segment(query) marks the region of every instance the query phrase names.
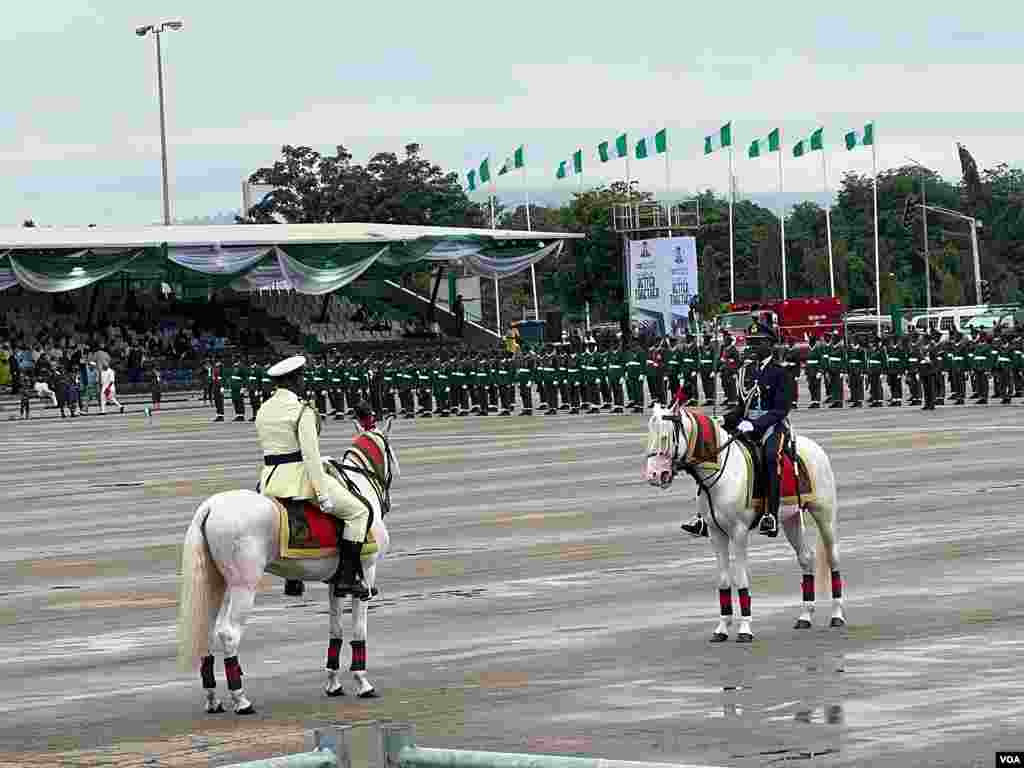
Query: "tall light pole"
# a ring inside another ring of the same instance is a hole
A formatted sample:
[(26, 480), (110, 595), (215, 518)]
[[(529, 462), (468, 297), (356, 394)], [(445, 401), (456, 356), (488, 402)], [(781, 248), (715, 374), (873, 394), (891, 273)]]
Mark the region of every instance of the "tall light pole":
[[(932, 307), (932, 302), (930, 278), (930, 269), (929, 248), (927, 224), (927, 207), (922, 207), (923, 227), (924, 231), (923, 238), (926, 286), (926, 308), (929, 313)], [(927, 206), (926, 195), (926, 181), (924, 172), (926, 169), (919, 162), (908, 156), (907, 159), (916, 165), (921, 171), (921, 186), (922, 206)]]
[(135, 31), (138, 36), (142, 37), (151, 32), (155, 38), (156, 44), (160, 125), (162, 174), (163, 204), (163, 213), (164, 225), (171, 225), (168, 182), (165, 113), (161, 47), (160, 34), (167, 30), (180, 30), (183, 26), (183, 22), (175, 20), (137, 27)]

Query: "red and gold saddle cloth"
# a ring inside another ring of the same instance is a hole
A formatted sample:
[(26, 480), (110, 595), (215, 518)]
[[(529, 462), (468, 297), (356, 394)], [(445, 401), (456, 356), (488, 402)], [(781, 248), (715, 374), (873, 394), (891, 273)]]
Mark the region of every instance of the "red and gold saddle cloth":
[[(795, 463), (788, 453), (783, 453), (781, 464), (780, 506), (789, 506), (802, 505), (816, 500), (815, 491), (809, 462), (806, 456), (800, 451), (800, 461)], [(767, 480), (764, 467), (759, 465), (751, 493), (751, 507), (759, 512), (763, 508)], [(748, 476), (755, 477), (752, 458), (748, 450), (745, 455), (751, 470)]]
[[(327, 558), (337, 555), (337, 527), (340, 522), (335, 518), (322, 512), (317, 505), (308, 500), (282, 499), (273, 498), (273, 502), (278, 509), (280, 518), (280, 555), (281, 559)], [(362, 548), (362, 555), (366, 556), (377, 552), (376, 543), (371, 530)]]

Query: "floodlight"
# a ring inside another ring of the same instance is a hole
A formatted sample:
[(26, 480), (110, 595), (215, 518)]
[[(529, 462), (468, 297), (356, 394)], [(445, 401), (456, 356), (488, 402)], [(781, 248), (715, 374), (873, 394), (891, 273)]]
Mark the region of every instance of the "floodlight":
[(145, 36), (152, 28), (151, 24), (143, 26), (137, 27), (135, 31), (138, 36)]

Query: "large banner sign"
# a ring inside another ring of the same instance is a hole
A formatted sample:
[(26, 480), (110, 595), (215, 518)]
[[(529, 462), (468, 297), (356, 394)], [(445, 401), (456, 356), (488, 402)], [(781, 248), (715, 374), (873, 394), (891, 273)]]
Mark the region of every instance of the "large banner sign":
[(688, 331), (690, 303), (698, 292), (698, 279), (696, 253), (696, 242), (693, 236), (630, 241), (629, 278), (630, 309), (633, 318), (656, 330), (659, 335), (681, 335)]

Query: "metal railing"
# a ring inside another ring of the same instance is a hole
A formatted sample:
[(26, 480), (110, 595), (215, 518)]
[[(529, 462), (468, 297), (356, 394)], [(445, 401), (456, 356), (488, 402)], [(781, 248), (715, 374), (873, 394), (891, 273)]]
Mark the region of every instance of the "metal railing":
[[(717, 768), (690, 764), (609, 760), (601, 758), (527, 753), (511, 753), (419, 747), (415, 742), (415, 727), (407, 723), (373, 723), (368, 724), (376, 730), (371, 743), (376, 753), (371, 761), (378, 768)], [(351, 725), (339, 724), (309, 730), (306, 734), (306, 752), (236, 764), (225, 768), (352, 768)]]

